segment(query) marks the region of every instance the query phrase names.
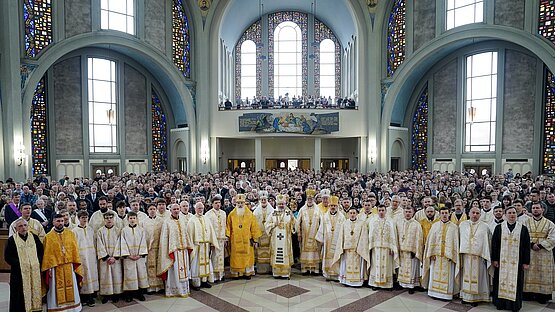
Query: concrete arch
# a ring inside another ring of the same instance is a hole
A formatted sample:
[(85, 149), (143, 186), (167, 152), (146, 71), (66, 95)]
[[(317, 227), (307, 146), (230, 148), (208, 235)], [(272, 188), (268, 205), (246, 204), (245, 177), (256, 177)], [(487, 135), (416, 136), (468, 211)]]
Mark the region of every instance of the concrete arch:
[(380, 170), (388, 170), (388, 134), (387, 130), (392, 118), (392, 114), (396, 105), (407, 105), (410, 98), (415, 88), (425, 74), (438, 62), (460, 48), (479, 42), (493, 40), (510, 42), (526, 49), (539, 58), (551, 69), (555, 69), (555, 48), (550, 42), (539, 36), (532, 36), (526, 32), (508, 27), (489, 25), (469, 25), (461, 27), (458, 31), (451, 31), (433, 40), (426, 46), (417, 51), (399, 67), (395, 74), (394, 79), (385, 97), (381, 118), (380, 165)]
[[(176, 68), (169, 58), (145, 43), (133, 37), (108, 31), (99, 31), (73, 37), (54, 44), (42, 53), (37, 61), (37, 67), (28, 78), (23, 93), (22, 101), (25, 120), (28, 120), (29, 111), (31, 106), (34, 93), (34, 87), (52, 65), (67, 54), (76, 50), (89, 47), (98, 47), (115, 51), (128, 57), (140, 64), (153, 75), (155, 79), (159, 82), (168, 98), (176, 125), (187, 123), (191, 130), (191, 150), (194, 148), (196, 121), (196, 114), (191, 93), (185, 84), (186, 80)], [(30, 147), (30, 134), (28, 130), (24, 136), (26, 145)], [(194, 155), (193, 149), (189, 154)]]

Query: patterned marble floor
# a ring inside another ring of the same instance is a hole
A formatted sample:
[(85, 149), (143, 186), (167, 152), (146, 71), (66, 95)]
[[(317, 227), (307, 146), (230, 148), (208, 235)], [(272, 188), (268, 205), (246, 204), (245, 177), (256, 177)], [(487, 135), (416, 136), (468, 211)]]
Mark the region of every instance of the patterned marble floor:
[[(147, 296), (147, 301), (143, 302), (135, 301), (128, 303), (121, 301), (116, 304), (102, 304), (98, 302), (94, 308), (84, 307), (82, 311), (131, 311), (135, 312), (154, 311), (224, 311), (228, 312), (243, 311), (272, 311), (276, 312), (293, 311), (343, 311), (347, 312), (368, 311), (389, 311), (402, 312), (437, 311), (458, 312), (497, 311), (492, 304), (482, 304), (474, 308), (468, 305), (463, 305), (457, 300), (453, 302), (447, 302), (431, 299), (424, 293), (409, 294), (403, 291), (373, 291), (367, 288), (354, 288), (346, 287), (334, 282), (326, 282), (323, 277), (306, 277), (295, 273), (290, 280), (276, 280), (269, 276), (257, 276), (249, 281), (241, 280), (233, 280), (214, 285), (211, 289), (191, 293), (190, 298), (164, 298), (159, 295)], [(9, 289), (9, 274), (0, 273), (0, 311), (8, 311)], [(522, 311), (555, 311), (555, 303), (550, 303), (543, 305), (531, 302), (525, 302)]]

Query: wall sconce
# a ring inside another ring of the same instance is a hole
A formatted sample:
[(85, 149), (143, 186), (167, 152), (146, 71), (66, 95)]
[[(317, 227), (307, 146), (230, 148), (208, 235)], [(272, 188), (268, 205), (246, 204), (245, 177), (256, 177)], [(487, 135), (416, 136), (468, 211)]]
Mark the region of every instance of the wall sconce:
[(22, 166), (26, 157), (25, 152), (24, 154), (25, 148), (25, 147), (22, 142), (20, 144), (15, 154), (15, 158), (17, 165), (18, 166)]
[(374, 164), (374, 162), (376, 159), (376, 152), (375, 148), (371, 148), (370, 146), (368, 153), (371, 164)]
[(206, 164), (208, 160), (209, 156), (209, 154), (208, 143), (203, 143), (201, 149), (201, 157), (203, 164)]

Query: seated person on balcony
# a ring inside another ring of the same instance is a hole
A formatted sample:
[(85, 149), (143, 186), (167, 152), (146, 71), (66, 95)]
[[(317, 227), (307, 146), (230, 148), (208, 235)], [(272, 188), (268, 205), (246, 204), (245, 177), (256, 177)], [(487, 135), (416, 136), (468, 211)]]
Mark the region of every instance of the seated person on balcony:
[(225, 111), (226, 110), (231, 110), (232, 106), (232, 104), (230, 100), (228, 99), (227, 98), (224, 104)]

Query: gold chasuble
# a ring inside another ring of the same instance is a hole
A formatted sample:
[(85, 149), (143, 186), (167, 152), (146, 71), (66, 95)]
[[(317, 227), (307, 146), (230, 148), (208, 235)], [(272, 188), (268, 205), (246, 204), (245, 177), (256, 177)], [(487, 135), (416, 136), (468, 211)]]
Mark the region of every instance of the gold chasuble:
[(458, 218), (456, 213), (454, 212), (451, 213), (450, 221), (454, 224), (458, 226), (459, 225), (464, 221), (468, 220), (468, 216), (463, 212), (460, 216), (460, 218)]
[(423, 260), (424, 244), (422, 226), (414, 219), (407, 220), (404, 218), (396, 221), (397, 235), (399, 243), (399, 263), (398, 280), (401, 286), (407, 288), (413, 288), (420, 285), (420, 264)]
[(423, 268), (422, 286), (428, 288), (428, 295), (439, 299), (452, 300), (453, 294), (458, 293), (459, 285), (459, 234), (458, 227), (453, 223), (440, 221), (432, 225), (426, 244)]
[(266, 224), (266, 232), (270, 238), (270, 245), (272, 274), (276, 277), (290, 277), (291, 267), (293, 264), (292, 238), (292, 234), (294, 231), (294, 224), (295, 220), (291, 211), (287, 209), (283, 210), (276, 209), (269, 220)]
[(507, 222), (503, 222), (501, 226), (501, 240), (499, 274), (499, 283), (498, 298), (512, 301), (516, 301), (517, 283), (519, 267), (519, 257), (520, 237), (523, 225), (517, 221), (513, 231), (511, 232), (508, 227)]
[(316, 235), (316, 240), (322, 244), (323, 244), (323, 255), (322, 268), (324, 277), (328, 280), (337, 280), (339, 273), (339, 262), (334, 263), (333, 259), (337, 245), (338, 235), (339, 229), (345, 220), (345, 216), (341, 213), (337, 211), (333, 216), (329, 211), (325, 214), (324, 214), (320, 223), (318, 231)]
[(234, 208), (227, 218), (226, 231), (226, 235), (229, 239), (230, 245), (230, 269), (232, 277), (244, 276), (242, 275), (249, 276), (254, 274), (254, 250), (253, 243), (261, 237), (262, 233), (255, 217), (249, 209), (243, 207), (243, 213), (239, 215), (237, 208)]
[(311, 207), (304, 205), (299, 211), (296, 226), (297, 232), (302, 241), (300, 247), (300, 252), (301, 273), (309, 271), (318, 273), (321, 259), (320, 257), (321, 253), (321, 246), (316, 239), (316, 235), (320, 224), (320, 220), (322, 215), (319, 209), (314, 203)]
[[(44, 228), (38, 220), (31, 218), (27, 219), (24, 219), (27, 221), (28, 225), (28, 231), (36, 235), (43, 244), (44, 242), (44, 238), (46, 234)], [(9, 235), (7, 236), (11, 236), (17, 233), (15, 228), (16, 222), (17, 221), (25, 218), (21, 217), (20, 217), (10, 224), (9, 231)]]
[[(28, 234), (27, 239), (23, 240), (17, 232), (13, 235), (19, 260), (19, 264), (21, 271), (21, 278), (23, 289), (24, 305), (25, 303), (24, 311), (28, 312), (31, 311), (42, 311), (41, 280), (40, 274), (41, 270), (39, 260), (37, 257), (37, 248), (35, 240), (32, 234)], [(15, 224), (16, 222), (11, 223)]]
[(429, 220), (426, 216), (425, 218), (417, 222), (421, 223), (420, 224), (422, 228), (423, 234), (423, 241), (426, 242), (427, 240), (427, 238), (433, 224), (439, 221), (439, 219), (437, 218), (432, 219), (434, 220)]
[[(55, 280), (55, 285), (49, 285), (50, 289), (55, 288), (55, 307), (67, 306), (60, 311), (73, 308), (80, 305), (79, 300), (75, 301), (75, 297), (79, 298), (76, 292), (77, 288), (75, 284), (76, 279), (80, 280), (82, 276), (82, 270), (80, 257), (75, 234), (70, 230), (64, 230), (60, 233), (53, 229), (45, 236), (44, 245), (44, 255), (42, 265), (42, 272), (50, 271), (54, 273), (53, 280)], [(74, 279), (74, 273), (77, 275)]]
[(367, 227), (364, 222), (358, 219), (353, 221), (347, 218), (341, 225), (337, 234), (337, 244), (332, 262), (334, 263), (339, 262), (340, 266), (339, 271), (339, 279), (340, 283), (351, 286), (362, 286), (364, 280), (364, 276), (367, 269), (367, 264), (370, 260), (368, 237)]
[(368, 239), (369, 245), (368, 249), (370, 253), (370, 262), (368, 262), (368, 268), (370, 269), (368, 282), (370, 286), (385, 288), (393, 288), (393, 275), (399, 263), (398, 252), (398, 242), (397, 238), (396, 227), (392, 218), (381, 218), (377, 217), (370, 220), (368, 224)]
[(156, 217), (152, 219), (150, 218), (144, 220), (142, 224), (141, 224), (145, 230), (147, 237), (148, 254), (147, 259), (147, 266), (148, 280), (149, 286), (148, 291), (157, 291), (163, 289), (163, 280), (158, 277), (156, 273), (157, 269), (158, 255), (159, 251), (160, 237), (161, 230), (164, 219)]
[(545, 217), (541, 217), (538, 221), (536, 218), (528, 218), (523, 224), (527, 226), (530, 235), (531, 245), (538, 244), (544, 247), (537, 251), (531, 249), (530, 260), (530, 265), (529, 269), (525, 271), (524, 292), (531, 293), (549, 295), (546, 301), (550, 299), (554, 290), (553, 283), (555, 281), (553, 252), (552, 251), (555, 246), (555, 225)]

